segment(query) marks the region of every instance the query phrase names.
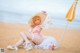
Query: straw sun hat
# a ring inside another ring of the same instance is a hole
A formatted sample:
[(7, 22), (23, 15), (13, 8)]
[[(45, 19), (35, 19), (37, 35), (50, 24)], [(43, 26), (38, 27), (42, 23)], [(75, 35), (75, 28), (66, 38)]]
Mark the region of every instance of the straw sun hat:
[(29, 24), (33, 23), (33, 19), (32, 21), (33, 17), (38, 16), (41, 18), (41, 23), (43, 23), (47, 16), (47, 15), (46, 11), (42, 11), (37, 13), (33, 16), (32, 17), (29, 21), (28, 24)]

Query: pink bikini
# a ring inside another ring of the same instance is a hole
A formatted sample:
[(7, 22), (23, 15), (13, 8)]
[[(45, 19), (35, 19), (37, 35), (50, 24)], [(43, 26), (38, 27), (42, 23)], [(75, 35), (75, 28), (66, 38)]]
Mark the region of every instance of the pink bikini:
[(32, 41), (34, 38), (34, 36), (39, 35), (40, 37), (41, 27), (40, 26), (36, 26), (34, 29), (30, 29), (30, 33), (32, 36)]

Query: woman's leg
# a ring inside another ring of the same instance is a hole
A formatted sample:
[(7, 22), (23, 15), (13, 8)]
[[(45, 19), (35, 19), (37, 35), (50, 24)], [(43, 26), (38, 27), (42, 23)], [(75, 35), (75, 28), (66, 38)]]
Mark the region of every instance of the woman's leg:
[(29, 40), (26, 34), (22, 32), (20, 32), (20, 36), (22, 37), (25, 42), (29, 42)]
[(14, 46), (18, 46), (17, 47), (23, 44), (24, 42), (24, 40), (22, 39), (18, 41)]
[[(16, 44), (13, 45), (10, 45), (7, 47), (8, 49), (15, 49), (15, 50), (18, 50), (18, 46), (22, 45), (23, 43), (26, 42), (26, 49), (29, 50), (32, 48), (28, 47), (28, 49), (27, 49), (27, 43), (31, 43), (33, 45), (33, 43), (32, 42), (28, 40), (28, 38), (25, 33), (22, 32), (20, 33), (21, 37), (24, 38), (18, 41)], [(30, 45), (29, 46), (30, 46)]]
[(21, 37), (22, 37), (25, 42), (24, 48), (27, 50), (29, 50), (33, 48), (32, 42), (29, 40), (27, 36), (24, 32), (20, 32)]
[(30, 42), (34, 47), (35, 44), (29, 39), (33, 38), (31, 36), (26, 34), (27, 33), (20, 32), (21, 37), (22, 37), (25, 42)]
[(11, 49), (18, 50), (18, 46), (22, 45), (24, 41), (22, 39), (20, 40), (15, 44), (14, 45), (10, 45), (6, 48)]

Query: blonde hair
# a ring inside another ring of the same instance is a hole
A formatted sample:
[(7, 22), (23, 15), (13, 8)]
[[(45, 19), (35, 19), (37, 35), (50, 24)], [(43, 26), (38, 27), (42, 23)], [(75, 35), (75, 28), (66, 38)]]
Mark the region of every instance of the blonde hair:
[[(34, 23), (36, 18), (39, 18), (40, 20), (41, 21), (41, 20), (40, 16), (34, 16), (31, 21), (31, 23), (30, 23), (32, 28), (33, 28), (38, 25), (34, 24), (36, 23)], [(41, 24), (41, 22), (39, 23)]]

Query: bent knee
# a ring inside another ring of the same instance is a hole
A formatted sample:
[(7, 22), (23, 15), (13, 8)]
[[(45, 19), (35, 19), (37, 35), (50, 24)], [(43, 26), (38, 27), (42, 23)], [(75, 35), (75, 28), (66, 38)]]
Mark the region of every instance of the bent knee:
[(20, 35), (23, 35), (24, 33), (25, 32), (20, 32)]

